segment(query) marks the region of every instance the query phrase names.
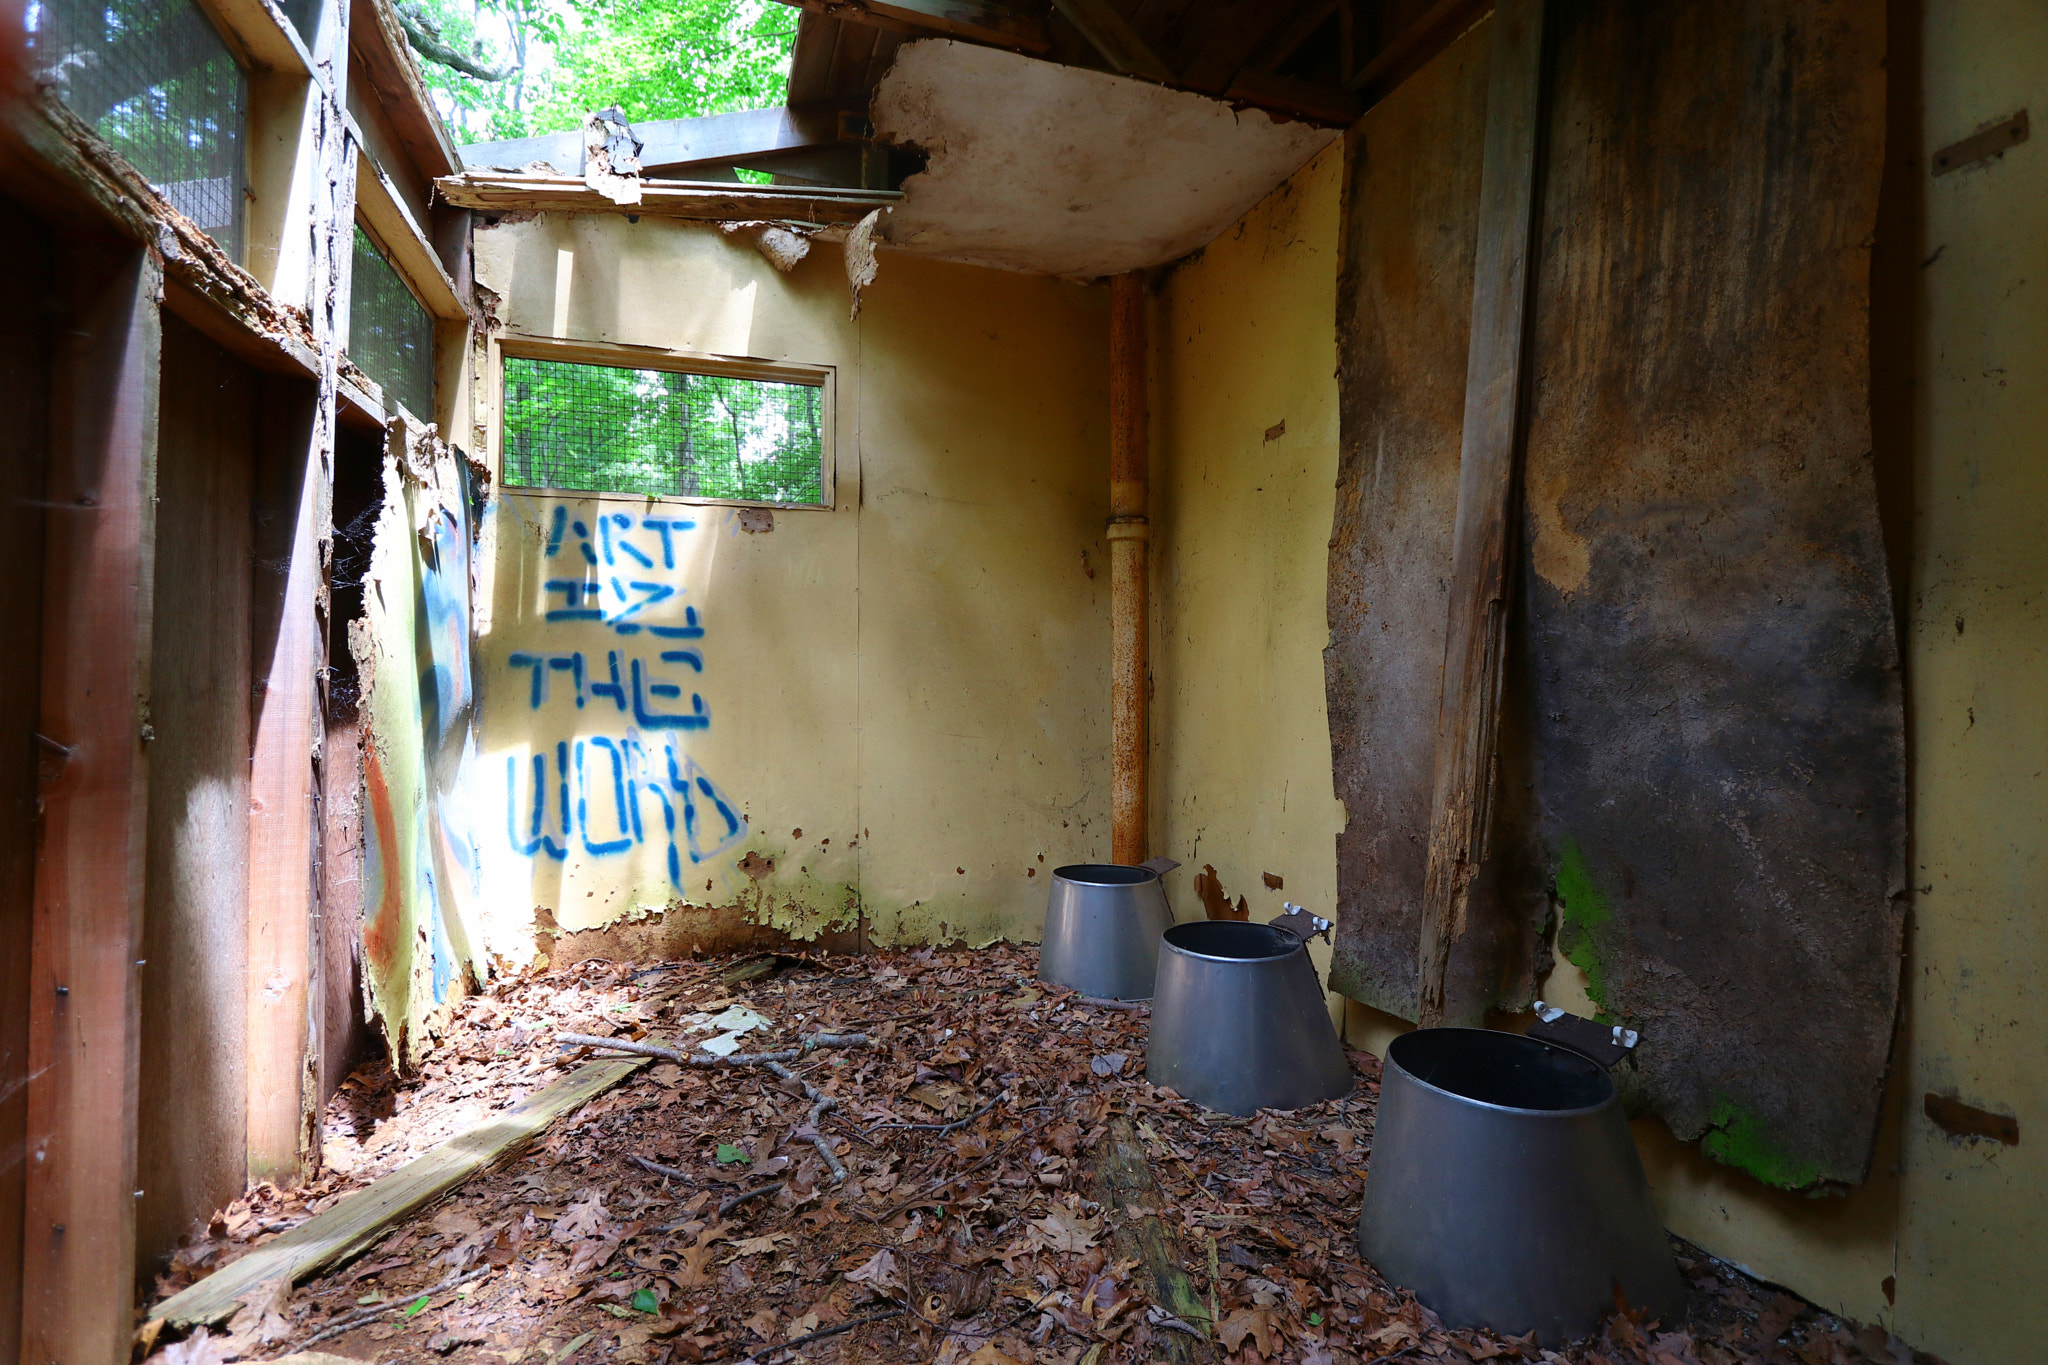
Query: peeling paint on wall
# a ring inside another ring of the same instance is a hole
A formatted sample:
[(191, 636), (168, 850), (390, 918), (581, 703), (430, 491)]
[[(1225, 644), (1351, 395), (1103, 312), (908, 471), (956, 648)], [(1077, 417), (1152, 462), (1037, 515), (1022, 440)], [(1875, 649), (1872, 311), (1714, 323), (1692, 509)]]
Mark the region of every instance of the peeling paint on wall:
[(489, 975), (490, 948), (479, 904), (481, 858), (475, 835), (477, 693), (471, 636), (471, 472), (459, 456), (427, 430), (401, 417), (389, 429), (384, 461), (385, 497), (373, 537), (363, 619), (350, 626), (350, 642), (364, 684), (364, 974), (370, 1012), (383, 1029), (401, 1068), (413, 1068), (434, 1027), (434, 1016), (478, 976)]

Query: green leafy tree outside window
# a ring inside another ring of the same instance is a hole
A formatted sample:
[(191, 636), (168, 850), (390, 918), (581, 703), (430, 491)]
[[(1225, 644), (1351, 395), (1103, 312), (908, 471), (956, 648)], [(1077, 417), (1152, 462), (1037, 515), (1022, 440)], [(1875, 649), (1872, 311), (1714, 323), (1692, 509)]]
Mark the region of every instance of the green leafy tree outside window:
[(686, 117), (779, 105), (786, 99), (789, 62), (800, 11), (775, 0), (403, 0), (401, 8), (432, 89), (463, 142), (508, 139), (574, 129), (590, 111), (616, 105), (633, 121)]
[(823, 502), (822, 389), (818, 385), (509, 357), (504, 368), (503, 478), (511, 486), (816, 505)]

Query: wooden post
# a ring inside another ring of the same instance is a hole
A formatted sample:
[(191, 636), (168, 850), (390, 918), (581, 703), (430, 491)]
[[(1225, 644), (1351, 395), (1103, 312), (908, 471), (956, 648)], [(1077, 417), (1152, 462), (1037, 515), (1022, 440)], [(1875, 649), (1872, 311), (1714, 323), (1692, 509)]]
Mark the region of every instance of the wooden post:
[(1443, 1022), (1446, 975), (1453, 944), (1465, 933), (1470, 886), (1484, 859), (1491, 815), (1511, 552), (1519, 492), (1528, 304), (1532, 283), (1544, 45), (1544, 0), (1501, 0), (1494, 11), (1461, 458), (1447, 630), (1434, 763), (1434, 795), (1420, 945), (1420, 1022), (1425, 1028)]
[(319, 354), (318, 386), (273, 385), (263, 430), (277, 451), (258, 467), (258, 564), (283, 566), (256, 586), (252, 657), (258, 691), (252, 737), (248, 986), (248, 1171), (252, 1181), (294, 1182), (319, 1162), (320, 1024), (323, 1014), (322, 944), (317, 933), (323, 820), (319, 805), (324, 716), (320, 683), (327, 660), (328, 583), (338, 352), (347, 313), (356, 162), (355, 149), (337, 98), (345, 41), (340, 24), (324, 24), (315, 80), (322, 94), (313, 132), (314, 191), (309, 319)]
[(1148, 858), (1148, 558), (1145, 298), (1141, 274), (1132, 271), (1113, 278), (1111, 317), (1111, 516), (1107, 531), (1110, 544), (1112, 643), (1112, 855), (1118, 864), (1135, 865)]
[(129, 1358), (135, 1276), (139, 982), (147, 803), (148, 696), (153, 592), (161, 262), (139, 247), (71, 246), (62, 265), (72, 303), (55, 353), (47, 500), (40, 731), (46, 742), (29, 995), (29, 1060), (21, 1359), (41, 1365), (104, 1365)]

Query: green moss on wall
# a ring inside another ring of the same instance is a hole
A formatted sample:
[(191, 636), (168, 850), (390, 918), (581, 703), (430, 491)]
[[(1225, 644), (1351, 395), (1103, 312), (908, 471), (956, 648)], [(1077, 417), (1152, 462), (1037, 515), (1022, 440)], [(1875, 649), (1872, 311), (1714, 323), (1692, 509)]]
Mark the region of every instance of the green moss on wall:
[(1588, 860), (1575, 840), (1565, 837), (1554, 873), (1560, 924), (1557, 942), (1559, 951), (1585, 974), (1588, 995), (1599, 1008), (1599, 1016), (1605, 1021), (1609, 1005), (1605, 975), (1597, 950), (1597, 939), (1612, 920), (1612, 910), (1604, 895), (1595, 886)]
[(1721, 1098), (1714, 1109), (1711, 1127), (1701, 1136), (1700, 1149), (1711, 1158), (1745, 1172), (1770, 1185), (1793, 1190), (1811, 1187), (1822, 1178), (1819, 1166), (1788, 1155), (1771, 1142), (1764, 1122), (1727, 1098)]

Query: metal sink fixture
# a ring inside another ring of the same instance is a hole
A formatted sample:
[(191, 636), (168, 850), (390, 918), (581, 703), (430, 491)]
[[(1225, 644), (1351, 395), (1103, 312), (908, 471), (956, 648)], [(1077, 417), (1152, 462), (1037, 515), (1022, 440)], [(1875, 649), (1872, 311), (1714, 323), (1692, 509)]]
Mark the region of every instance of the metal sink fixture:
[(1174, 922), (1161, 881), (1161, 872), (1177, 865), (1167, 862), (1165, 867), (1078, 863), (1053, 870), (1041, 949), (1039, 979), (1099, 998), (1129, 1000), (1152, 998), (1161, 934)]
[(1591, 1334), (1621, 1298), (1672, 1327), (1686, 1314), (1687, 1290), (1655, 1210), (1637, 1151), (1606, 1066), (1634, 1045), (1635, 1035), (1545, 1009), (1545, 1025), (1570, 1020), (1594, 1046), (1593, 1054), (1543, 1038), (1481, 1029), (1435, 1028), (1405, 1033), (1388, 1045), (1358, 1242), (1361, 1253), (1392, 1282), (1410, 1289), (1448, 1324), (1519, 1336), (1533, 1329), (1548, 1348)]
[(1207, 919), (1175, 925), (1163, 934), (1147, 1052), (1147, 1078), (1206, 1108), (1247, 1116), (1262, 1108), (1293, 1109), (1348, 1094), (1355, 1081), (1335, 1031), (1302, 933), (1284, 926), (1327, 929), (1329, 923), (1298, 912), (1269, 924)]

